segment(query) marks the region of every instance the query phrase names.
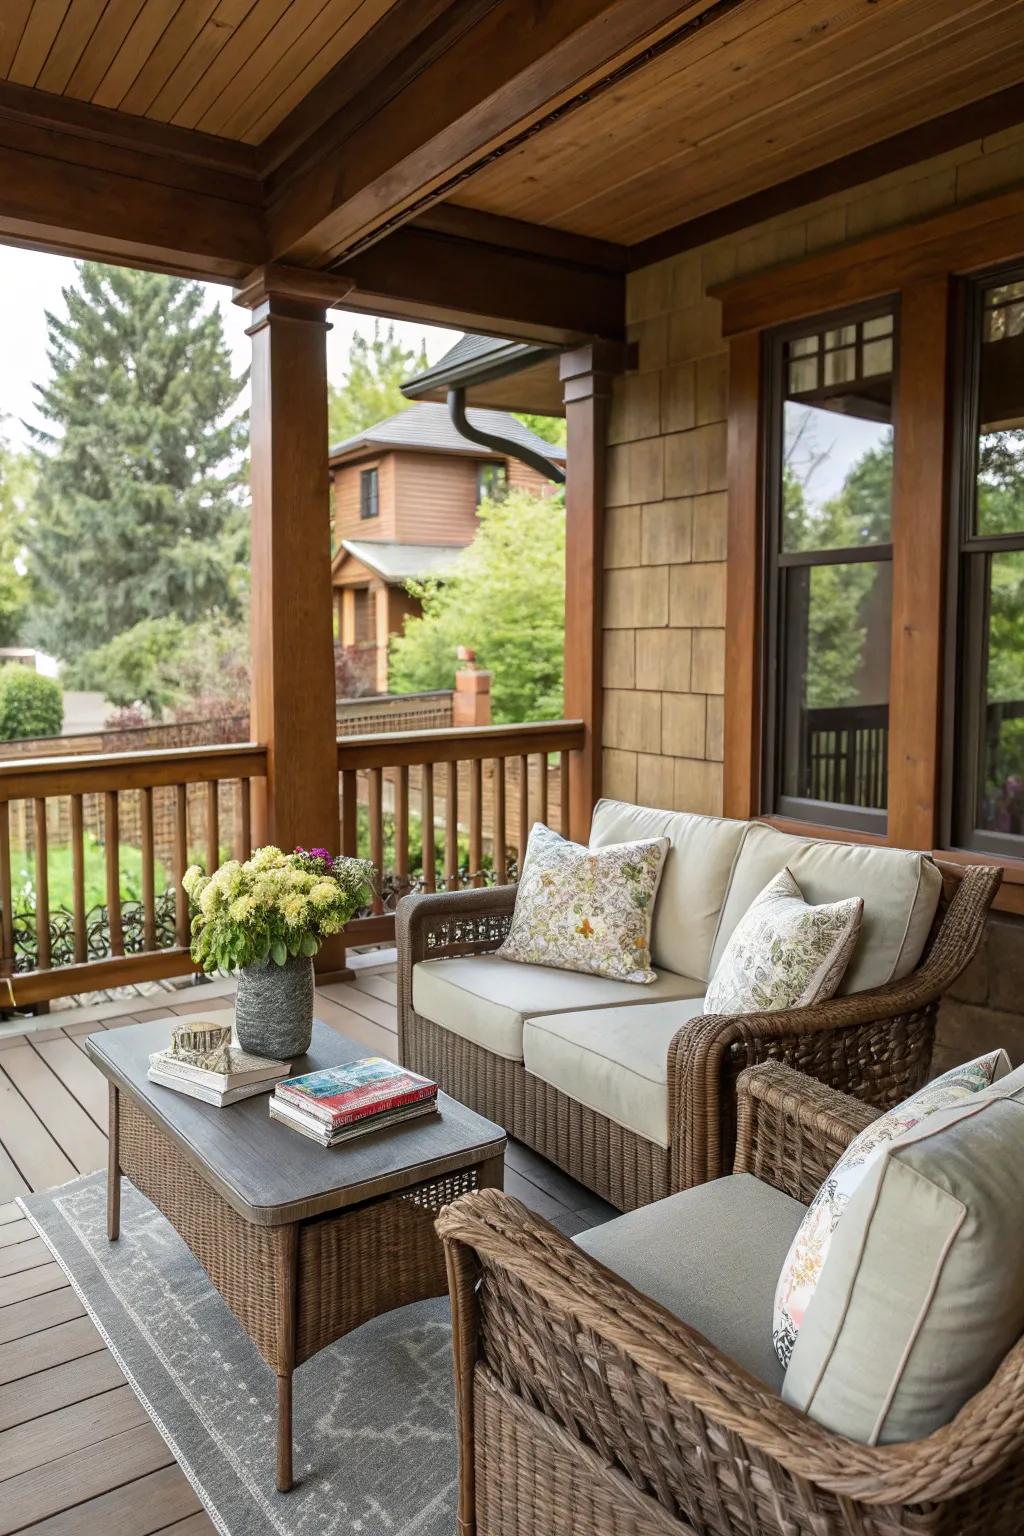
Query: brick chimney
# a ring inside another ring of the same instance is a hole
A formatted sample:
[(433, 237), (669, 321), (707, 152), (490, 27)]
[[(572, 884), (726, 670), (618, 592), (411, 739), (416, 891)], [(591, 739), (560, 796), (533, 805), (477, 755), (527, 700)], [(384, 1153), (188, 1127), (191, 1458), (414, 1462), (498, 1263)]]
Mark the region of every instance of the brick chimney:
[(475, 652), (467, 647), (458, 647), (457, 658), (460, 664), (455, 674), (455, 689), (452, 704), (452, 724), (457, 728), (492, 724), (491, 705), (491, 672), (476, 668)]

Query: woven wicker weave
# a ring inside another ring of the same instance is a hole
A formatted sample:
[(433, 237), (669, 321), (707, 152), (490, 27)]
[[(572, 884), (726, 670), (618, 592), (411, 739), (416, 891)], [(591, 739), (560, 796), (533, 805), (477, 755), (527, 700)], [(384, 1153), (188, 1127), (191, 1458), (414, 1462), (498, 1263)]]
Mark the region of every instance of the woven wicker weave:
[(498, 1123), (620, 1209), (629, 1209), (719, 1175), (731, 1165), (736, 1137), (736, 1082), (743, 1069), (764, 1060), (779, 1060), (826, 1084), (879, 1108), (889, 1107), (918, 1089), (928, 1077), (939, 1001), (976, 952), (1002, 872), (997, 866), (942, 866), (947, 888), (922, 964), (909, 977), (877, 989), (798, 1010), (736, 1017), (702, 1016), (683, 1025), (670, 1044), (668, 1058), (669, 1148), (664, 1148), (586, 1108), (527, 1073), (522, 1063), (505, 1060), (415, 1013), (412, 1003), (412, 970), (421, 960), (483, 953), (497, 949), (507, 931), (515, 901), (514, 885), (407, 897), (398, 907), (400, 1056), (406, 1065), (439, 1081), (448, 1093)]
[[(944, 1428), (920, 1442), (872, 1449), (834, 1436), (791, 1408), (675, 1317), (597, 1263), (543, 1221), (506, 1196), (488, 1190), (457, 1201), (437, 1221), (446, 1246), (452, 1301), (461, 1451), (460, 1532), (467, 1536), (819, 1536), (1018, 1536), (1024, 1526), (1024, 1342), (1011, 1352), (990, 1384)], [(740, 1080), (736, 1171), (751, 1173), (807, 1200), (822, 1173), (875, 1112), (776, 1063), (745, 1071)]]

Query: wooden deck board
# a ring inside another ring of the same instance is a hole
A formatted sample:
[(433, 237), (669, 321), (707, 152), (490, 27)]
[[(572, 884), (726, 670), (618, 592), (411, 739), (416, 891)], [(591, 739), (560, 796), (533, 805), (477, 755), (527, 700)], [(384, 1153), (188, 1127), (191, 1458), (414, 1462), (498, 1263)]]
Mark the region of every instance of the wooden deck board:
[[(149, 1422), (58, 1265), (53, 1263), (14, 1198), (30, 1191), (54, 1187), (104, 1162), (107, 1086), (85, 1052), (85, 1037), (100, 1030), (125, 1027), (136, 1020), (201, 1012), (224, 1014), (233, 1004), (221, 991), (205, 1001), (199, 988), (156, 1009), (125, 1008), (124, 1014), (82, 1019), (52, 1015), (45, 1029), (6, 1036), (0, 1054), (0, 1536), (15, 1532), (45, 1536), (214, 1536), (214, 1527), (158, 1433)], [(398, 1055), (395, 964), (373, 965), (371, 956), (360, 956), (354, 979), (318, 988), (317, 1012), (328, 1024), (379, 1054)], [(570, 1236), (614, 1214), (611, 1208), (525, 1147), (511, 1143), (507, 1161), (507, 1188)]]

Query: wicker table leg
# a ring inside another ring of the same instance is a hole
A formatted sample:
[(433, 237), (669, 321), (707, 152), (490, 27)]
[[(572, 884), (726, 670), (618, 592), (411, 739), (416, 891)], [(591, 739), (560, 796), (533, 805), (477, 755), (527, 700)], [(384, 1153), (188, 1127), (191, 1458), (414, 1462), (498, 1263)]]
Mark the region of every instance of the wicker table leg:
[(111, 1082), (109, 1086), (108, 1163), (107, 1194), (107, 1228), (109, 1241), (115, 1241), (119, 1239), (121, 1183), (121, 1171), (119, 1163), (119, 1097), (117, 1087)]
[(292, 1387), (295, 1358), (297, 1286), (298, 1225), (281, 1228), (276, 1255), (277, 1303), (279, 1310), (277, 1377), (277, 1440), (276, 1485), (280, 1492), (290, 1491), (293, 1481)]

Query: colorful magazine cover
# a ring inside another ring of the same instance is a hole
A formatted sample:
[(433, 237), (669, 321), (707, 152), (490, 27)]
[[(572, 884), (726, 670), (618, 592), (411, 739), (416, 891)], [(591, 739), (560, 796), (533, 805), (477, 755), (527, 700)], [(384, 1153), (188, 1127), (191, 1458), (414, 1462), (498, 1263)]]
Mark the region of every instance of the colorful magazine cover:
[(326, 1125), (336, 1128), (364, 1118), (437, 1096), (437, 1084), (382, 1057), (372, 1056), (341, 1066), (326, 1069), (283, 1080), (276, 1085), (275, 1096), (297, 1104)]

